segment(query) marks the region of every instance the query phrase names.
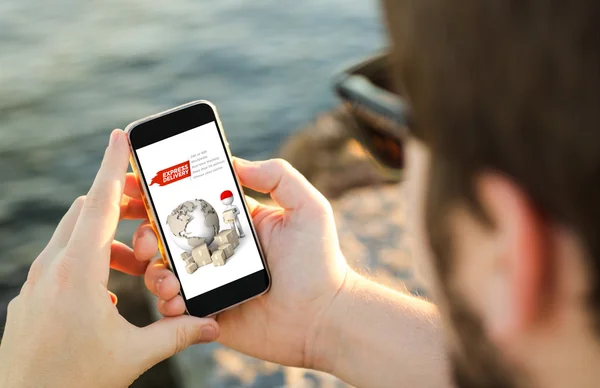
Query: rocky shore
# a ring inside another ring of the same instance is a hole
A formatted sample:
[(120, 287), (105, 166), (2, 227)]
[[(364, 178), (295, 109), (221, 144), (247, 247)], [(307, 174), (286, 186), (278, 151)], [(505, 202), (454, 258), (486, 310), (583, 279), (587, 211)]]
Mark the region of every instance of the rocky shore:
[[(318, 116), (315, 122), (290, 137), (277, 155), (287, 159), (331, 200), (340, 236), (341, 247), (349, 262), (356, 270), (383, 283), (417, 293), (424, 292), (412, 274), (404, 226), (404, 210), (400, 184), (382, 176), (344, 129), (349, 119), (341, 109)], [(0, 268), (0, 326), (4, 323), (7, 302), (19, 292), (30, 264), (46, 243), (60, 218), (74, 199), (88, 190), (102, 155), (107, 133), (74, 136), (24, 148), (0, 148), (0, 175), (3, 179), (0, 201), (0, 250), (2, 257)], [(310, 371), (284, 367), (250, 358), (216, 344), (192, 348), (150, 370), (135, 383), (133, 387), (163, 387), (167, 386), (198, 387), (231, 387), (243, 385), (252, 387), (303, 386), (336, 387), (345, 385), (330, 376)], [(112, 272), (110, 288), (120, 296), (119, 308), (122, 314), (134, 324), (142, 326), (157, 318), (153, 300), (145, 293), (141, 279)], [(119, 228), (117, 237), (126, 243), (137, 224), (125, 221)], [(382, 219), (381, 214), (391, 215)]]
[(344, 107), (342, 106), (317, 116), (315, 120), (299, 130), (290, 135), (279, 151), (278, 156), (288, 161), (297, 169), (322, 193), (329, 199), (337, 198), (349, 190), (359, 187), (398, 183), (397, 180), (387, 177), (371, 162), (358, 143), (349, 136), (349, 128), (356, 125), (354, 120)]

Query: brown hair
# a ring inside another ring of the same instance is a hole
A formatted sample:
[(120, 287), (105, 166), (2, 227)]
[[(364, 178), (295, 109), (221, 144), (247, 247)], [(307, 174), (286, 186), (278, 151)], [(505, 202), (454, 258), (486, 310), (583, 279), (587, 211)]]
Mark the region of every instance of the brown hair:
[(556, 1), (550, 0), (469, 0), (459, 1), (437, 0), (385, 0), (388, 24), (393, 40), (393, 59), (399, 86), (412, 108), (415, 133), (431, 147), (432, 165), (428, 212), (430, 217), (440, 215), (444, 205), (454, 200), (465, 200), (479, 215), (483, 214), (473, 195), (472, 181), (475, 173), (490, 168), (510, 176), (529, 196), (543, 214), (553, 221), (568, 226), (579, 236), (587, 251), (590, 266), (595, 276), (591, 298), (600, 330), (600, 34), (600, 2), (589, 0)]

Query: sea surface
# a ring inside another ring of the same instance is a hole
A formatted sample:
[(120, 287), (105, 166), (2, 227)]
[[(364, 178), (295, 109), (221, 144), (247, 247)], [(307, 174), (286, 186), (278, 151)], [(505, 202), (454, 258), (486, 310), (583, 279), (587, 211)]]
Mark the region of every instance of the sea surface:
[(330, 88), (332, 75), (345, 66), (385, 46), (377, 2), (370, 0), (243, 0), (178, 0), (160, 1), (138, 0), (107, 0), (99, 1), (57, 0), (50, 2), (26, 0), (7, 0), (0, 4), (0, 147), (12, 149), (44, 144), (53, 140), (93, 133), (108, 133), (113, 127), (123, 127), (135, 119), (196, 99), (212, 100), (218, 108), (234, 152), (244, 157), (267, 158), (288, 134), (336, 102)]

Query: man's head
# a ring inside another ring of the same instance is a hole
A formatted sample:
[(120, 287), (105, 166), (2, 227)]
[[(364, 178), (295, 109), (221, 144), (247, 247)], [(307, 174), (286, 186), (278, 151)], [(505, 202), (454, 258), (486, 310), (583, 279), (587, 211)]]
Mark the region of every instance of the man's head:
[(389, 0), (384, 3), (392, 37), (394, 69), (400, 91), (412, 107), (415, 139), (409, 147), (409, 167), (415, 169), (423, 200), (423, 230), (427, 238), (424, 247), (432, 252), (433, 290), (448, 325), (455, 375), (461, 386), (507, 387), (524, 385), (557, 386), (585, 384), (590, 374), (597, 373), (600, 354), (600, 28), (600, 3), (591, 0), (555, 1), (527, 0), (464, 0)]

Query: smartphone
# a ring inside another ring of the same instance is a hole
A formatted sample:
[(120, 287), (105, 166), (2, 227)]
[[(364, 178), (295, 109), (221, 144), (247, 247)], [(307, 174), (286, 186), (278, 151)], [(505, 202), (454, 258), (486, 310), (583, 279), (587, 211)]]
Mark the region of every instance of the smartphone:
[(131, 164), (139, 182), (144, 202), (153, 228), (159, 239), (159, 251), (179, 280), (187, 311), (190, 315), (204, 317), (212, 315), (268, 292), (270, 285), (270, 277), (266, 261), (250, 216), (243, 191), (232, 165), (229, 147), (215, 106), (207, 101), (195, 101), (139, 120), (128, 125), (126, 129), (131, 150)]

